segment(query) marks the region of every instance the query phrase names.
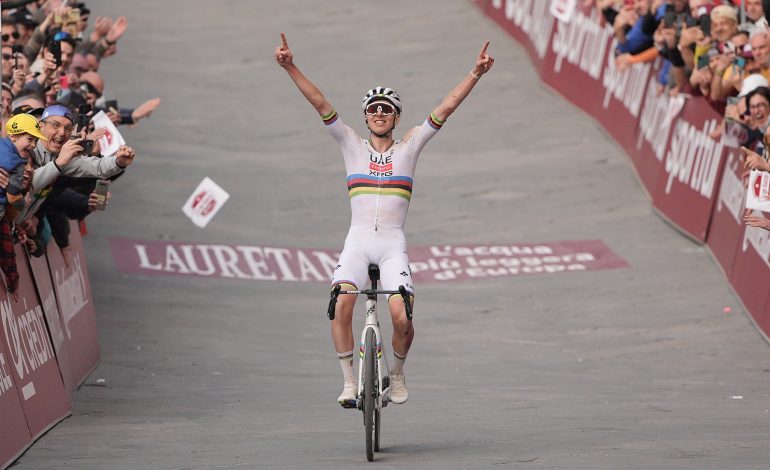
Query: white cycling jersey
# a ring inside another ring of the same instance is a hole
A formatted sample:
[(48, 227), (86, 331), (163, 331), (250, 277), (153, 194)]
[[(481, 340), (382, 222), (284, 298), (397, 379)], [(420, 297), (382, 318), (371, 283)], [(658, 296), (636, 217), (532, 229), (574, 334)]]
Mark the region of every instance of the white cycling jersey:
[(377, 264), (380, 268), (382, 290), (397, 290), (399, 285), (405, 285), (412, 294), (413, 289), (403, 230), (413, 187), (413, 178), (418, 156), (423, 147), (437, 132), (443, 123), (431, 115), (405, 139), (397, 141), (383, 153), (376, 151), (368, 140), (363, 139), (351, 128), (343, 123), (335, 111), (323, 118), (331, 135), (341, 148), (346, 169), (348, 191), (351, 208), (351, 225), (339, 263), (333, 277), (332, 284), (351, 284), (357, 288), (365, 288), (369, 264)]

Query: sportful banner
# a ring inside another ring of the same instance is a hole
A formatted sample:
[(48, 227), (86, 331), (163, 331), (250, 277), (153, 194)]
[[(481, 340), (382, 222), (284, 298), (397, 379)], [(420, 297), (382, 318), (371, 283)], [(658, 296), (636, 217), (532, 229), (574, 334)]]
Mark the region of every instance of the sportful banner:
[(708, 244), (709, 249), (761, 331), (767, 336), (770, 332), (770, 242), (770, 232), (754, 228), (745, 228), (742, 221), (746, 192), (743, 177), (743, 158), (727, 137), (718, 140), (710, 137), (722, 118), (700, 97), (671, 97), (662, 92), (656, 81), (661, 60), (633, 65), (623, 70), (616, 68), (614, 55), (615, 41), (612, 28), (600, 21), (600, 13), (594, 8), (586, 8), (580, 1), (567, 22), (559, 21), (550, 11), (551, 1), (521, 0), (474, 1), (485, 14), (500, 25), (526, 49), (543, 80), (566, 98), (590, 114), (601, 123), (631, 158), (640, 181), (647, 191), (658, 213), (691, 238)]
[[(175, 242), (113, 238), (110, 243), (117, 269), (124, 273), (148, 275), (176, 275), (263, 281), (312, 282), (329, 282), (339, 257), (339, 252), (327, 250), (274, 247)], [(444, 245), (409, 248), (410, 269), (415, 282), (443, 282), (584, 271), (628, 267), (627, 263), (615, 254), (600, 240), (528, 244)]]

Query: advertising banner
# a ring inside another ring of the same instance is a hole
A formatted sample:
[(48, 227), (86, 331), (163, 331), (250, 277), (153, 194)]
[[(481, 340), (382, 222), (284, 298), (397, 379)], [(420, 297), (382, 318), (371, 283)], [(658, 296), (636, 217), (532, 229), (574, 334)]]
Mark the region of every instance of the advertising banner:
[(59, 311), (47, 262), (45, 257), (29, 257), (29, 263), (48, 326), (65, 388), (72, 403), (77, 386), (72, 368), (70, 354), (66, 339), (61, 315)]
[(71, 221), (71, 231), (69, 239), (70, 254), (69, 259), (65, 260), (60, 249), (52, 240), (48, 247), (47, 258), (57, 302), (57, 307), (60, 313), (70, 359), (74, 383), (80, 385), (97, 364), (100, 356), (93, 300), (79, 227), (76, 221)]
[(672, 122), (671, 139), (663, 161), (663, 173), (658, 179), (656, 188), (652, 195), (654, 206), (662, 215), (696, 240), (702, 243), (706, 240), (725, 155), (725, 148), (721, 140), (716, 140), (709, 136), (719, 125), (722, 117), (702, 101), (688, 100), (678, 118)]
[(729, 149), (726, 153), (724, 168), (721, 175), (710, 225), (707, 243), (710, 252), (723, 271), (727, 279), (730, 279), (737, 249), (742, 242), (743, 233), (742, 220), (746, 195), (746, 182), (742, 179), (744, 158), (738, 149)]
[(2, 322), (4, 336), (0, 338), (9, 354), (9, 369), (20, 391), (20, 398), (30, 433), (34, 438), (70, 413), (70, 400), (64, 386), (49, 335), (43, 312), (32, 282), (31, 274), (25, 261), (25, 252), (17, 245), (16, 256), (20, 281), (16, 298), (10, 298), (3, 287), (0, 297), (0, 315)]
[(18, 386), (14, 382), (11, 369), (13, 367), (10, 355), (6, 347), (6, 333), (2, 322), (0, 322), (0, 468), (5, 468), (6, 464), (15, 459), (32, 439), (26, 420), (20, 398)]

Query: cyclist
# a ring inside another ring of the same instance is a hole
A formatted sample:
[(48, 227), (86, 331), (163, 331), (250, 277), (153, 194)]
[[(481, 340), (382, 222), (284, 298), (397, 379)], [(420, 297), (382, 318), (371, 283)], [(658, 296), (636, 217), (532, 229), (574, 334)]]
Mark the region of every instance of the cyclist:
[[(489, 42), (484, 45), (471, 71), (444, 99), (422, 124), (409, 130), (401, 140), (395, 141), (392, 133), (399, 123), (402, 110), (400, 97), (394, 89), (376, 86), (365, 94), (362, 106), (370, 138), (362, 140), (353, 129), (345, 125), (322, 93), (295, 65), (285, 35), (281, 33), (282, 44), (276, 48), (274, 55), (278, 65), (284, 68), (299, 90), (320, 115), (330, 133), (341, 149), (347, 173), (347, 184), (351, 208), (351, 225), (331, 285), (342, 285), (343, 289), (357, 290), (366, 286), (369, 264), (378, 264), (381, 274), (381, 287), (386, 290), (397, 290), (399, 285), (404, 285), (410, 293), (410, 303), (415, 300), (403, 228), (412, 190), (413, 177), (419, 153), (471, 91), (482, 75), (490, 70), (495, 60), (486, 53)], [(337, 401), (347, 409), (356, 406), (357, 383), (353, 371), (353, 349), (352, 318), (356, 297), (340, 296), (331, 328), (333, 341), (343, 373), (344, 380), (343, 391)], [(408, 400), (404, 372), (404, 362), (414, 337), (414, 326), (406, 317), (403, 300), (397, 294), (389, 299), (393, 331), (394, 363), (391, 372), (391, 401), (399, 405)]]

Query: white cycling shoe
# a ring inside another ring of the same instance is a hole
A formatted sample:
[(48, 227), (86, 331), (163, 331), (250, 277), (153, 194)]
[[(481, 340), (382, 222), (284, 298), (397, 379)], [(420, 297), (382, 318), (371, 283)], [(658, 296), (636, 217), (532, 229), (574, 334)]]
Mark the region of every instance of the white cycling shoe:
[(390, 402), (397, 404), (401, 404), (405, 403), (408, 399), (408, 392), (405, 383), (405, 376), (402, 374), (394, 374), (390, 376)]
[(346, 379), (344, 383), (343, 391), (342, 392), (338, 399), (338, 403), (344, 408), (356, 408), (357, 404), (357, 396), (358, 388), (357, 383), (355, 379), (348, 380)]

